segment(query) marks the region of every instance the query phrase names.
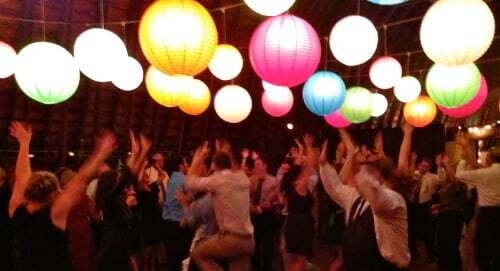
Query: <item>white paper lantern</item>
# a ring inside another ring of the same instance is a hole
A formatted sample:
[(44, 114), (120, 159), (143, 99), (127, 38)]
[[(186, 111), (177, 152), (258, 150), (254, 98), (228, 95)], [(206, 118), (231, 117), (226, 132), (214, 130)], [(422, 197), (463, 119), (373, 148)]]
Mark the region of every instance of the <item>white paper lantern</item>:
[(243, 88), (237, 85), (229, 85), (220, 89), (217, 93), (214, 100), (214, 104), (215, 110), (218, 116), (225, 121), (231, 123), (238, 123), (242, 121), (247, 118), (251, 111), (252, 107), (252, 101), (250, 96), (247, 91)]
[(401, 79), (402, 73), (402, 68), (399, 62), (395, 58), (391, 57), (380, 57), (370, 66), (369, 76), (373, 84), (377, 87), (381, 89), (389, 89), (393, 87)]
[(131, 91), (139, 87), (143, 80), (144, 75), (143, 69), (139, 62), (135, 58), (130, 57), (123, 58), (117, 68), (114, 79), (113, 78), (112, 83), (118, 88), (125, 91)]
[(64, 48), (56, 44), (47, 42), (36, 42), (26, 46), (19, 52), (17, 68), (15, 74), (15, 78), (21, 90), (29, 97), (43, 104), (56, 104), (67, 100), (75, 93), (78, 87), (80, 77), (80, 73), (72, 55)]
[(495, 20), (493, 14), (486, 3), (481, 0), (440, 0), (435, 2), (427, 12), (423, 19), (420, 31), (420, 38), (423, 49), (426, 55), (434, 62), (450, 66), (468, 64), (473, 62), (480, 58), (488, 49), (493, 42), (495, 30)]
[(381, 94), (377, 93), (374, 93), (372, 97), (372, 109), (371, 116), (376, 117), (378, 117), (382, 115), (386, 112), (388, 106), (388, 102), (385, 96)]
[(412, 76), (403, 76), (400, 81), (395, 85), (394, 90), (395, 97), (400, 101), (404, 103), (407, 103), (412, 101), (418, 98), (420, 94), (421, 90), (421, 85), (417, 78), (416, 78)]
[(352, 15), (344, 18), (335, 24), (330, 34), (329, 44), (333, 54), (338, 61), (348, 66), (355, 66), (364, 63), (370, 59), (376, 51), (378, 43), (378, 33), (375, 27), (371, 21), (364, 17), (356, 15)]
[(261, 97), (261, 101), (264, 111), (270, 115), (274, 117), (280, 117), (285, 115), (289, 113), (293, 106), (294, 100), (293, 94), (289, 88), (285, 87), (276, 86), (269, 83), (265, 81), (262, 81), (263, 86), (265, 91), (263, 93)]
[(98, 82), (108, 82), (113, 80), (118, 69), (118, 66), (122, 59), (128, 56), (126, 47), (121, 39), (114, 33), (105, 29), (99, 28), (92, 28), (80, 34), (76, 40), (74, 46), (74, 56), (82, 73), (91, 79)]
[(4, 42), (0, 41), (0, 79), (6, 78), (14, 74), (16, 68), (17, 60), (17, 55), (15, 50), (8, 44)]
[(244, 0), (247, 6), (256, 12), (262, 15), (267, 16), (275, 16), (283, 13), (287, 11), (295, 2), (295, 0)]
[(212, 59), (209, 64), (209, 69), (213, 75), (222, 80), (230, 80), (238, 76), (241, 71), (243, 67), (243, 58), (238, 49), (231, 45), (227, 44), (221, 44), (217, 47)]

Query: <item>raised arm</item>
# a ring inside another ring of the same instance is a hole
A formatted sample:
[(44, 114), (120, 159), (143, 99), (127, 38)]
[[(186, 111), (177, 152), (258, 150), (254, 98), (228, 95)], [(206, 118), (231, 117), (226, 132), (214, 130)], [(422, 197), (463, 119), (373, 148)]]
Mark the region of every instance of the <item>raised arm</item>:
[(386, 153), (385, 155), (384, 147), (383, 134), (381, 130), (379, 130), (376, 134), (374, 140), (374, 149), (376, 154), (378, 158), (386, 158)]
[(409, 124), (405, 123), (402, 128), (403, 132), (403, 138), (400, 149), (398, 160), (398, 171), (402, 174), (404, 174), (409, 173), (410, 169), (409, 158), (410, 160), (410, 155), (412, 140), (413, 127)]
[(299, 182), (298, 184), (304, 188), (307, 188), (308, 184), (309, 184), (310, 176), (312, 173), (317, 164), (317, 157), (316, 152), (313, 147), (314, 137), (310, 134), (305, 134), (303, 138), (305, 148), (303, 147), (305, 150), (306, 158), (305, 162), (303, 166), (302, 175), (300, 179), (299, 177)]
[(186, 187), (190, 190), (194, 191), (194, 192), (207, 190), (208, 188), (206, 182), (202, 181), (210, 177), (200, 178), (199, 175), (199, 169), (201, 165), (209, 154), (210, 150), (208, 146), (208, 142), (206, 140), (201, 146), (197, 148), (193, 156), (192, 162), (187, 174), (186, 183)]
[(140, 148), (139, 141), (136, 136), (134, 132), (131, 130), (129, 130), (130, 148), (131, 146), (130, 155), (127, 161), (127, 165), (130, 169), (134, 168), (137, 162), (139, 154), (140, 154)]
[(404, 199), (401, 197), (393, 196), (398, 194), (395, 193), (391, 196), (389, 188), (384, 188), (381, 181), (377, 180), (373, 175), (365, 173), (357, 173), (360, 174), (356, 176), (355, 181), (356, 187), (359, 193), (369, 202), (371, 207), (375, 214), (382, 216), (395, 209), (404, 206)]
[(145, 136), (142, 134), (140, 134), (140, 149), (138, 157), (136, 162), (133, 168), (131, 168), (131, 171), (133, 175), (137, 176), (142, 168), (144, 168), (147, 156), (152, 144), (150, 140)]
[(84, 193), (89, 180), (96, 173), (98, 169), (111, 154), (116, 147), (116, 139), (112, 133), (106, 133), (97, 139), (96, 147), (94, 151), (91, 155), (80, 168), (74, 177), (70, 181), (61, 193), (55, 200), (51, 209), (51, 217), (54, 224), (56, 226), (62, 230), (65, 230), (66, 226), (68, 213), (75, 202), (77, 202)]
[(32, 131), (31, 127), (20, 122), (14, 121), (10, 128), (10, 134), (18, 141), (19, 145), (19, 150), (16, 162), (15, 171), (15, 181), (12, 194), (9, 205), (9, 216), (12, 217), (14, 212), (20, 204), (24, 203), (24, 192), (29, 182), (31, 175), (31, 168), (29, 154), (29, 147), (31, 140), (32, 135)]

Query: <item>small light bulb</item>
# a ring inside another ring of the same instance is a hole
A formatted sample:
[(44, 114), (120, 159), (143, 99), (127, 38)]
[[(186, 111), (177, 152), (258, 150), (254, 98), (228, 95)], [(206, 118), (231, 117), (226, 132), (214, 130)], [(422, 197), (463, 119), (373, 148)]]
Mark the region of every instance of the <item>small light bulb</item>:
[(75, 153), (71, 151), (69, 153), (68, 151), (68, 156), (72, 157), (75, 156)]
[(293, 130), (294, 128), (294, 127), (293, 123), (287, 123), (286, 127), (288, 128), (286, 129)]
[(29, 156), (28, 154), (29, 158), (34, 158), (36, 156), (33, 154), (29, 154)]

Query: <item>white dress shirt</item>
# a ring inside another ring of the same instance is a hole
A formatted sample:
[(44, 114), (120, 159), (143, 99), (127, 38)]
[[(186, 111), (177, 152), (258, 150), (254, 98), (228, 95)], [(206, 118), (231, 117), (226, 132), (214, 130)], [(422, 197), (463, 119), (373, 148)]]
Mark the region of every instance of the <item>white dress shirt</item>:
[(433, 194), (435, 194), (438, 190), (440, 186), (443, 182), (439, 175), (428, 172), (426, 173), (422, 176), (420, 176), (420, 174), (417, 169), (414, 174), (415, 178), (420, 179), (420, 185), (419, 202), (417, 203), (426, 203), (431, 201)]
[(465, 170), (466, 165), (465, 161), (462, 160), (457, 167), (457, 177), (462, 179), (465, 183), (473, 185), (477, 188), (478, 194), (478, 203), (480, 207), (500, 207), (500, 164), (496, 163), (491, 166), (487, 168), (484, 168), (472, 170)]
[[(255, 190), (258, 185), (257, 181), (258, 182), (263, 182), (262, 185), (259, 204), (268, 208), (272, 206), (274, 201), (276, 201), (280, 183), (277, 178), (269, 174), (268, 174), (262, 179), (264, 180), (259, 180), (259, 176), (253, 176), (250, 178)], [(254, 197), (256, 197), (257, 191), (254, 191)]]
[[(367, 202), (363, 207), (362, 211), (371, 206), (373, 212), (375, 233), (379, 250), (384, 259), (400, 268), (405, 268), (409, 266), (411, 256), (408, 243), (408, 224), (406, 203), (401, 195), (394, 191), (382, 185), (376, 183), (369, 179), (364, 181), (359, 186), (360, 191), (364, 194)], [(342, 183), (334, 167), (329, 164), (320, 165), (320, 176), (325, 190), (330, 197), (346, 211), (346, 220), (350, 215), (351, 209), (356, 199), (360, 197), (360, 192), (355, 188)]]
[(188, 176), (186, 183), (187, 188), (195, 192), (200, 191), (208, 191), (212, 194), (214, 209), (218, 225), (221, 232), (228, 232), (243, 235), (253, 235), (253, 226), (250, 219), (250, 205), (249, 180), (245, 173), (241, 170), (235, 171), (227, 169), (226, 170), (218, 171), (208, 177)]

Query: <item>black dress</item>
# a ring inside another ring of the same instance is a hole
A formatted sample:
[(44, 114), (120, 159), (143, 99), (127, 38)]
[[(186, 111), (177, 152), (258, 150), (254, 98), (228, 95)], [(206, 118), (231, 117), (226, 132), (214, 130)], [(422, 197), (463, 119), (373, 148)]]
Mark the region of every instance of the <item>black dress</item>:
[(141, 234), (144, 240), (146, 246), (153, 245), (161, 242), (162, 238), (161, 234), (163, 225), (162, 210), (160, 206), (158, 206), (159, 198), (159, 193), (164, 193), (163, 188), (155, 182), (150, 185), (150, 191), (142, 191), (137, 194), (138, 200), (140, 202), (141, 210), (141, 217), (140, 226)]
[(16, 270), (21, 271), (33, 271), (60, 270), (62, 271), (71, 270), (70, 264), (68, 247), (66, 234), (62, 231), (53, 225), (50, 214), (50, 206), (34, 212), (31, 215), (23, 204), (15, 210), (12, 220), (12, 229), (14, 234), (15, 256)]
[(288, 212), (289, 212), (284, 229), (285, 240), (288, 253), (308, 256), (312, 256), (314, 232), (314, 220), (311, 214), (311, 211), (313, 207), (313, 198), (312, 194), (308, 192), (305, 196), (298, 194), (295, 189), (291, 189), (290, 193), (287, 195), (288, 207)]

